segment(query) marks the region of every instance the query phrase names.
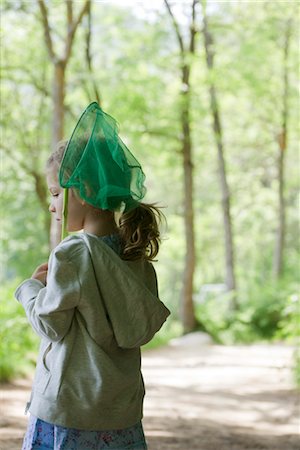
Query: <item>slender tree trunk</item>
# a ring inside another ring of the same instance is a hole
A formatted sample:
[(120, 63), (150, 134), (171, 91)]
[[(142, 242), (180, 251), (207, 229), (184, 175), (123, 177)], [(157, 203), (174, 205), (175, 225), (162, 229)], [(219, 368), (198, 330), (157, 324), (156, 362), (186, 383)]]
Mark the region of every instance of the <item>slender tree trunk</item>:
[(59, 141), (63, 139), (64, 135), (64, 113), (65, 91), (65, 65), (63, 61), (59, 61), (54, 64), (53, 89), (52, 93), (53, 109), (53, 114), (52, 137), (52, 149), (54, 149), (56, 145)]
[(215, 89), (213, 85), (210, 89), (211, 105), (213, 120), (213, 126), (218, 155), (218, 168), (222, 199), (221, 198), (223, 217), (225, 249), (225, 265), (226, 271), (225, 280), (228, 290), (235, 290), (236, 286), (234, 271), (234, 259), (233, 238), (231, 214), (230, 195), (227, 179), (222, 132), (219, 110), (217, 102)]
[(192, 9), (189, 39), (189, 44), (186, 48), (180, 29), (168, 0), (164, 0), (166, 7), (171, 18), (178, 42), (180, 51), (181, 65), (181, 80), (182, 84), (181, 97), (181, 112), (180, 117), (181, 123), (182, 137), (181, 148), (183, 160), (184, 184), (184, 213), (185, 241), (186, 245), (185, 262), (183, 277), (183, 283), (181, 303), (181, 317), (184, 330), (185, 333), (192, 331), (196, 328), (197, 324), (194, 307), (193, 299), (193, 295), (195, 264), (195, 236), (194, 227), (193, 180), (192, 145), (190, 122), (190, 81), (191, 63), (188, 59), (195, 54), (195, 42), (196, 30), (195, 26), (196, 18), (196, 8), (197, 0), (192, 1)]
[(286, 143), (286, 134), (282, 129), (282, 133), (281, 133), (278, 138), (279, 149), (278, 162), (278, 226), (276, 231), (275, 244), (275, 248), (273, 264), (273, 270), (275, 278), (280, 278), (283, 272), (283, 258), (285, 235), (286, 213), (286, 209), (284, 193), (284, 167), (285, 163)]
[(195, 266), (195, 243), (194, 220), (194, 213), (193, 194), (194, 190), (193, 175), (192, 150), (192, 146), (190, 124), (190, 86), (189, 75), (190, 71), (188, 67), (184, 66), (182, 70), (182, 83), (185, 88), (182, 92), (182, 109), (181, 114), (182, 138), (182, 150), (184, 174), (184, 213), (185, 235), (186, 246), (185, 265), (183, 277), (182, 302), (182, 321), (185, 333), (194, 330), (196, 326), (196, 321), (193, 300), (193, 290)]
[[(52, 95), (53, 108), (52, 137), (52, 151), (54, 150), (58, 142), (64, 138), (64, 113), (65, 91), (65, 64), (63, 61), (59, 61), (54, 64), (53, 86)], [(61, 228), (58, 223), (52, 214), (51, 218), (50, 237), (50, 248), (52, 249), (56, 247), (59, 243), (61, 238)]]
[[(230, 193), (228, 185), (224, 152), (223, 135), (223, 131), (221, 122), (220, 113), (217, 97), (216, 88), (212, 77), (210, 77), (209, 85), (210, 103), (213, 124), (213, 128), (218, 154), (218, 168), (222, 199), (222, 206), (224, 230), (225, 254), (225, 282), (229, 291), (235, 291), (236, 287), (234, 256), (233, 231), (231, 215)], [(205, 53), (207, 66), (209, 74), (213, 71), (214, 67), (213, 39), (208, 27), (208, 23), (204, 5), (203, 10), (203, 30)], [(234, 293), (232, 303), (232, 308), (237, 309), (238, 307), (236, 297)]]
[(286, 216), (286, 205), (284, 193), (285, 183), (284, 171), (285, 167), (285, 162), (287, 147), (287, 133), (288, 111), (288, 94), (289, 88), (288, 65), (289, 48), (291, 29), (291, 21), (289, 20), (286, 27), (285, 39), (283, 55), (283, 104), (281, 129), (278, 138), (278, 146), (279, 150), (278, 159), (278, 224), (276, 235), (275, 248), (273, 264), (273, 271), (275, 278), (279, 278), (283, 272), (283, 260), (285, 236)]
[(86, 46), (85, 51), (86, 59), (90, 76), (90, 82), (92, 86), (93, 90), (93, 100), (96, 100), (99, 105), (101, 106), (101, 98), (99, 90), (97, 84), (95, 80), (93, 66), (92, 62), (91, 47), (92, 25), (92, 5), (90, 1), (88, 5), (87, 18), (86, 41)]
[(33, 176), (35, 184), (35, 190), (41, 206), (44, 212), (45, 212), (44, 217), (44, 228), (47, 234), (48, 235), (50, 231), (51, 223), (51, 218), (49, 214), (48, 207), (48, 198), (47, 189), (45, 181), (44, 176), (39, 173), (35, 171), (30, 171), (30, 174)]

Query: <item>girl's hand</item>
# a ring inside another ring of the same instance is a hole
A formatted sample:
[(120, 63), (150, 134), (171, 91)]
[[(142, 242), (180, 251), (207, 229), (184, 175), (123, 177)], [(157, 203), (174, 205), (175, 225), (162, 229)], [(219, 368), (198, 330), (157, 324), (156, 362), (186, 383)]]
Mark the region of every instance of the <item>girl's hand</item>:
[(32, 279), (36, 279), (40, 281), (46, 286), (47, 282), (48, 264), (48, 262), (47, 262), (43, 264), (39, 266), (38, 266), (34, 272), (31, 277)]

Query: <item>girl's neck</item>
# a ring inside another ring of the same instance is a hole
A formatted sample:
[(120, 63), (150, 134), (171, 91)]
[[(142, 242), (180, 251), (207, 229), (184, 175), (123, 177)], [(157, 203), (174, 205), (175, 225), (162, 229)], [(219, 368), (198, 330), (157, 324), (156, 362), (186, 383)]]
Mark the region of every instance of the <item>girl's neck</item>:
[(115, 221), (114, 217), (114, 213), (110, 211), (98, 210), (91, 210), (87, 215), (84, 222), (84, 232), (98, 236), (104, 236), (118, 233), (118, 228)]

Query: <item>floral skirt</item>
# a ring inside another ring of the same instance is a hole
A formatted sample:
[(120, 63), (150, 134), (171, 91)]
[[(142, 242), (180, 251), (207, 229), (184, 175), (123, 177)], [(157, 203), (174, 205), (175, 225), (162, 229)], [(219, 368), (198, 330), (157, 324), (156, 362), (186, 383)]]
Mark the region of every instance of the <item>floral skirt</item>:
[(29, 421), (27, 431), (23, 443), (22, 450), (101, 450), (107, 449), (112, 450), (146, 450), (147, 447), (141, 422), (129, 428), (118, 430), (96, 431), (88, 431), (62, 427), (45, 422), (31, 415)]

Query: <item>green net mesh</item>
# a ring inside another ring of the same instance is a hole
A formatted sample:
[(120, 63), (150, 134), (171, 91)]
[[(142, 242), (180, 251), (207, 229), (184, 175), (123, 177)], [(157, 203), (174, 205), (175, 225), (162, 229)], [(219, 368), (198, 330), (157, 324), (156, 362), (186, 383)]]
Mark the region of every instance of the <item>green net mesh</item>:
[(144, 185), (145, 176), (139, 163), (119, 137), (117, 124), (114, 118), (105, 113), (95, 101), (89, 105), (83, 113), (78, 122), (67, 145), (61, 165), (59, 175), (60, 185), (65, 188), (75, 188), (83, 200), (97, 208), (114, 211), (127, 211), (136, 207), (146, 193)]

